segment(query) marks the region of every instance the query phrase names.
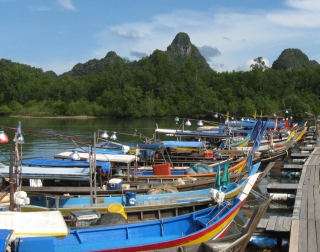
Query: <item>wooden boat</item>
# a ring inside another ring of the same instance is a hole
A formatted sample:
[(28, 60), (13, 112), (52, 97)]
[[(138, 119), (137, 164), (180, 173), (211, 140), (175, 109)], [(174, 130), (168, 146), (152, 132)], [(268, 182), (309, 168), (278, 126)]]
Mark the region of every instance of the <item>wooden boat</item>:
[[(230, 173), (236, 171), (241, 170), (246, 162), (246, 156), (235, 161), (231, 160), (227, 160), (217, 162), (208, 166), (209, 170), (205, 173), (197, 174), (193, 173), (185, 174), (188, 170), (174, 169), (170, 167), (170, 163), (164, 164), (166, 169), (165, 172), (159, 172), (162, 174), (153, 173), (152, 170), (148, 171), (144, 171), (145, 175), (141, 172), (136, 171), (137, 176), (134, 174), (133, 169), (129, 168), (128, 175), (122, 176), (117, 176), (117, 177), (125, 179), (131, 180), (133, 175), (135, 179), (140, 178), (179, 178), (191, 176), (194, 177), (215, 177), (218, 167), (220, 167), (221, 173), (225, 167), (225, 163), (228, 161), (229, 163), (229, 167), (228, 169)], [(82, 163), (87, 166), (78, 171), (75, 175), (82, 171), (80, 175), (88, 177), (90, 174), (90, 168), (85, 168), (90, 165), (88, 162), (67, 160), (61, 161), (55, 159), (44, 162), (43, 159), (39, 159), (34, 162), (29, 160), (23, 163), (30, 165), (28, 166), (24, 165), (22, 171), (24, 172), (23, 177), (28, 178), (41, 178), (39, 179), (47, 178), (51, 171), (55, 171), (51, 173), (53, 179), (63, 179), (63, 175), (68, 173), (64, 172), (68, 169), (60, 169), (61, 173), (61, 176), (59, 176), (59, 167), (70, 167), (70, 163), (73, 168), (67, 171), (76, 171), (78, 163)], [(4, 173), (8, 173), (8, 167), (4, 166), (0, 167), (0, 171)], [(99, 171), (98, 163), (97, 162), (98, 172), (103, 173), (102, 171)], [(105, 174), (107, 175), (110, 168)], [(30, 166), (32, 164), (38, 166)], [(153, 166), (153, 170), (155, 170), (155, 166)], [(67, 175), (65, 179), (69, 179)], [(47, 166), (51, 169), (46, 169)], [(70, 179), (73, 178), (69, 175)], [(62, 164), (65, 163), (66, 165)]]
[[(51, 194), (61, 195), (64, 194), (76, 195), (83, 194), (91, 194), (91, 193), (103, 195), (108, 194), (122, 194), (126, 191), (130, 190), (134, 190), (138, 193), (146, 193), (152, 188), (163, 186), (167, 186), (169, 182), (172, 185), (179, 191), (197, 190), (212, 187), (215, 181), (216, 172), (207, 174), (172, 175), (153, 175), (149, 176), (145, 175), (133, 176), (135, 177), (130, 176), (128, 181), (126, 176), (118, 177), (118, 178), (122, 179), (122, 187), (115, 189), (109, 188), (107, 185), (101, 186), (108, 182), (108, 177), (102, 177), (102, 173), (98, 169), (98, 174), (99, 174), (97, 186), (90, 186), (90, 179), (95, 179), (90, 176), (90, 169), (86, 167), (87, 171), (86, 177), (81, 178), (84, 180), (71, 180), (68, 172), (68, 176), (64, 176), (66, 171), (73, 172), (79, 169), (84, 172), (84, 168), (62, 168), (64, 162), (76, 165), (79, 161), (64, 160), (64, 161), (55, 160), (60, 167), (31, 167), (23, 166), (22, 172), (22, 176), (26, 178), (29, 184), (29, 179), (42, 179), (42, 186), (40, 187), (31, 186), (28, 184), (23, 184), (22, 189), (30, 194), (36, 195)], [(239, 180), (247, 173), (243, 170), (246, 164), (246, 157), (237, 163), (233, 162), (228, 170), (230, 174), (230, 178), (232, 182)], [(216, 166), (220, 166), (221, 175), (226, 165), (224, 161), (216, 164)], [(7, 174), (9, 171), (9, 166), (5, 169), (1, 169), (3, 174)], [(33, 171), (29, 175), (29, 170)], [(59, 171), (64, 172), (59, 175)], [(55, 179), (60, 179), (57, 183)], [(40, 164), (39, 162), (31, 164)], [(26, 162), (30, 165), (29, 161)]]
[[(164, 208), (173, 207), (177, 205), (186, 204), (195, 202), (198, 203), (200, 202), (209, 204), (214, 202), (212, 194), (212, 188), (182, 192), (177, 192), (161, 194), (147, 194), (149, 195), (137, 194), (132, 192), (128, 192), (123, 196), (117, 196), (111, 197), (109, 196), (97, 198), (95, 204), (90, 203), (94, 200), (90, 197), (61, 197), (35, 196), (29, 196), (30, 200), (30, 205), (21, 206), (21, 211), (36, 211), (55, 210), (59, 210), (63, 212), (63, 214), (68, 214), (71, 212), (79, 210), (95, 210), (101, 212), (107, 212), (108, 207), (112, 204), (118, 204), (124, 207), (124, 212), (140, 210), (139, 211), (155, 208)], [(250, 175), (247, 179), (243, 179), (238, 182), (233, 182), (226, 186), (219, 189), (219, 191), (223, 193), (225, 199), (229, 199), (235, 197), (239, 192), (248, 179), (255, 175), (261, 163), (257, 163), (251, 168)], [(133, 198), (134, 204), (129, 203), (130, 198)]]
[[(175, 178), (180, 178), (188, 176), (191, 176), (196, 178), (201, 177), (215, 177), (217, 174), (218, 167), (213, 167), (213, 172), (197, 174), (193, 173), (187, 174), (179, 174), (175, 175), (171, 174), (170, 175), (165, 174), (153, 175), (147, 176), (149, 177), (168, 178), (166, 177)], [(228, 169), (229, 173), (235, 172), (243, 169), (246, 163), (247, 157), (245, 157), (238, 160), (238, 161)], [(220, 168), (220, 174), (224, 173), (223, 172), (224, 167), (223, 164)], [(136, 178), (145, 177), (142, 175), (137, 175)]]
[(251, 217), (249, 221), (245, 227), (240, 232), (236, 234), (230, 235), (210, 241), (191, 245), (186, 246), (182, 246), (157, 250), (151, 250), (147, 252), (180, 252), (184, 251), (186, 252), (199, 251), (197, 252), (204, 251), (209, 252), (226, 251), (243, 252), (247, 246), (249, 242), (251, 237), (256, 229), (262, 217), (270, 203), (272, 199), (272, 197), (266, 200), (266, 201), (255, 208)]
[(69, 234), (63, 237), (48, 236), (40, 237), (20, 237), (14, 241), (14, 247), (19, 249), (16, 251), (110, 251), (138, 251), (151, 250), (190, 245), (199, 243), (223, 237), (226, 233), (232, 221), (245, 201), (251, 189), (259, 174), (255, 174), (248, 179), (237, 197), (205, 209), (188, 214), (175, 217), (158, 220), (134, 223), (130, 224), (122, 224), (111, 226), (107, 226), (71, 229)]
[(283, 144), (282, 145), (278, 145), (269, 149), (269, 150), (262, 154), (261, 158), (261, 162), (264, 163), (274, 161), (285, 157), (289, 155), (289, 153), (296, 143), (301, 140), (301, 138), (305, 133), (305, 131), (303, 130), (301, 131), (292, 131), (289, 136), (287, 141)]
[[(111, 189), (106, 186), (104, 188), (98, 187), (93, 189), (88, 186), (79, 186), (77, 182), (74, 186), (62, 186), (61, 182), (54, 183), (50, 186), (34, 187), (26, 186), (22, 186), (20, 190), (26, 191), (30, 195), (46, 195), (51, 196), (58, 197), (65, 194), (74, 195), (88, 195), (92, 192), (95, 191), (97, 195), (116, 195), (123, 194), (127, 191), (134, 191), (138, 194), (147, 194), (150, 189), (160, 188), (165, 190), (167, 186), (170, 188), (172, 187), (181, 192), (185, 191), (198, 190), (212, 187), (215, 183), (216, 178), (205, 177), (201, 178), (195, 178), (191, 177), (179, 178), (150, 178), (148, 177), (144, 178), (140, 178), (135, 181), (123, 181), (120, 189)], [(230, 175), (230, 181), (235, 182), (240, 180), (245, 177), (249, 173), (247, 171), (243, 171), (240, 173), (237, 172)]]

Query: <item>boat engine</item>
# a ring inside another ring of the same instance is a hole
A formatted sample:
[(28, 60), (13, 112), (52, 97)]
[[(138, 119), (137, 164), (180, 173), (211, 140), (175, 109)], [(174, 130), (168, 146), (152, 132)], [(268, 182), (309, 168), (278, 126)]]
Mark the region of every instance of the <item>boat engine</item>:
[(223, 192), (216, 189), (211, 189), (210, 192), (210, 196), (213, 200), (213, 201), (219, 205), (224, 201), (225, 195)]

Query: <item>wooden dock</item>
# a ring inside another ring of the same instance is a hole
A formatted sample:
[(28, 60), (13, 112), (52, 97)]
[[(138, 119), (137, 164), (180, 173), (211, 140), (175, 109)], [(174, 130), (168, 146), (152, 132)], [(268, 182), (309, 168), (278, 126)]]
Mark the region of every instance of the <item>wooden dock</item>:
[(290, 232), (292, 219), (291, 217), (277, 216), (270, 216), (270, 218), (268, 219), (266, 218), (262, 218), (259, 223), (257, 227), (257, 231), (259, 232), (259, 228), (261, 231), (261, 229), (265, 232), (271, 231), (274, 232)]
[(305, 153), (301, 152), (302, 153), (292, 153), (290, 154), (291, 158), (307, 158), (312, 154), (308, 152), (309, 153)]
[(282, 168), (283, 171), (301, 171), (303, 167), (303, 165), (295, 164), (285, 164)]
[(292, 217), (290, 239), (289, 252), (319, 251), (320, 251), (320, 188), (319, 184), (320, 162), (320, 147), (316, 147), (304, 164), (302, 170), (300, 180), (297, 189), (295, 203)]
[(267, 185), (267, 190), (269, 193), (272, 192), (291, 193), (296, 193), (298, 186), (297, 184), (293, 183), (272, 183)]

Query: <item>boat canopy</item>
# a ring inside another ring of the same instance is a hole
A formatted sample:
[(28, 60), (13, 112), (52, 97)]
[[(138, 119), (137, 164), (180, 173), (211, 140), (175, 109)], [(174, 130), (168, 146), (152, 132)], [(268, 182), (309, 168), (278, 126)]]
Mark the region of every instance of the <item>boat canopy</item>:
[[(107, 154), (117, 155), (121, 155), (124, 154), (123, 150), (121, 149), (116, 149), (100, 148), (96, 148), (96, 153)], [(77, 148), (73, 149), (74, 151), (83, 152), (94, 152), (94, 148), (90, 148), (90, 151), (88, 147), (80, 147), (82, 148)], [(119, 147), (118, 145), (117, 148)], [(111, 147), (114, 148), (116, 147)]]
[[(239, 121), (235, 122), (229, 122), (229, 126), (232, 127), (239, 127), (254, 128), (256, 124), (256, 121)], [(271, 121), (267, 121), (267, 128), (273, 128), (275, 126), (275, 122)], [(283, 122), (277, 122), (277, 128), (280, 128), (285, 126), (285, 123)]]
[(230, 138), (230, 135), (222, 134), (221, 132), (219, 133), (213, 130), (209, 130), (211, 131), (178, 131), (174, 134), (177, 136), (195, 137), (203, 137), (220, 138)]
[[(132, 162), (135, 161), (136, 157), (135, 155), (127, 155), (125, 154), (121, 155), (103, 154), (97, 153), (96, 156), (96, 160), (104, 162), (105, 161), (114, 162), (125, 163), (127, 164)], [(70, 154), (74, 153), (73, 152), (67, 151), (68, 152), (57, 153), (59, 154), (54, 154), (54, 158), (63, 159), (69, 159)], [(89, 158), (89, 154), (87, 153), (82, 152), (78, 152), (78, 156), (79, 155), (81, 160), (86, 160)]]
[(198, 141), (163, 141), (162, 144), (163, 147), (183, 147), (198, 148), (203, 147), (203, 143)]
[[(70, 159), (62, 159), (64, 160), (55, 159), (35, 158), (37, 159), (32, 159), (23, 161), (21, 165), (36, 166), (40, 166), (44, 168), (47, 167), (90, 167), (90, 163), (87, 161), (74, 161)], [(111, 167), (110, 162), (104, 161), (105, 162), (99, 161), (101, 162), (97, 161), (96, 164), (97, 167), (101, 167), (103, 172), (106, 173), (110, 173), (111, 169)]]
[[(22, 166), (21, 170), (21, 176), (25, 179), (57, 179), (64, 180), (62, 179), (74, 180), (72, 179), (79, 180), (89, 180), (90, 178), (90, 168), (71, 168), (46, 167)], [(0, 173), (8, 177), (9, 175), (9, 166), (2, 166), (4, 167), (0, 167)]]
[[(120, 142), (121, 146), (125, 145), (130, 147), (130, 149), (135, 149), (138, 144), (138, 146), (139, 149), (146, 149), (155, 150), (159, 149), (160, 145), (160, 143), (156, 143), (152, 144), (143, 143), (135, 142), (137, 143), (131, 142)], [(106, 142), (100, 145), (103, 147), (118, 148), (119, 148), (119, 144), (115, 144), (110, 142)], [(123, 151), (121, 150), (111, 150), (104, 148), (103, 150), (107, 151), (106, 152), (106, 154), (116, 154), (116, 151), (120, 153), (118, 154), (123, 154)], [(101, 154), (100, 149), (102, 148), (99, 148), (99, 151)], [(109, 151), (111, 152), (108, 152)]]

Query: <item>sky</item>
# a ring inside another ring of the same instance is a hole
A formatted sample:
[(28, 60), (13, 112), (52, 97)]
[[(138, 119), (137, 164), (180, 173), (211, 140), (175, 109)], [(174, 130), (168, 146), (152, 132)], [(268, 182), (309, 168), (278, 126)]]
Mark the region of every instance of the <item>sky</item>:
[(92, 59), (99, 59), (104, 58), (110, 50), (116, 52), (118, 56), (133, 61), (152, 54), (156, 49), (165, 51), (180, 31), (188, 34), (192, 43), (196, 46), (212, 68), (218, 72), (233, 71), (248, 71), (255, 58), (262, 57), (267, 65), (271, 68), (273, 62), (278, 58), (283, 50), (290, 48), (300, 49), (311, 60), (315, 60), (320, 64), (320, 52), (319, 48), (320, 36), (320, 0), (271, 0), (267, 1), (245, 0), (104, 0), (0, 0), (0, 57), (11, 61), (29, 65), (47, 71), (51, 70), (59, 75), (70, 70), (78, 63), (84, 63)]

